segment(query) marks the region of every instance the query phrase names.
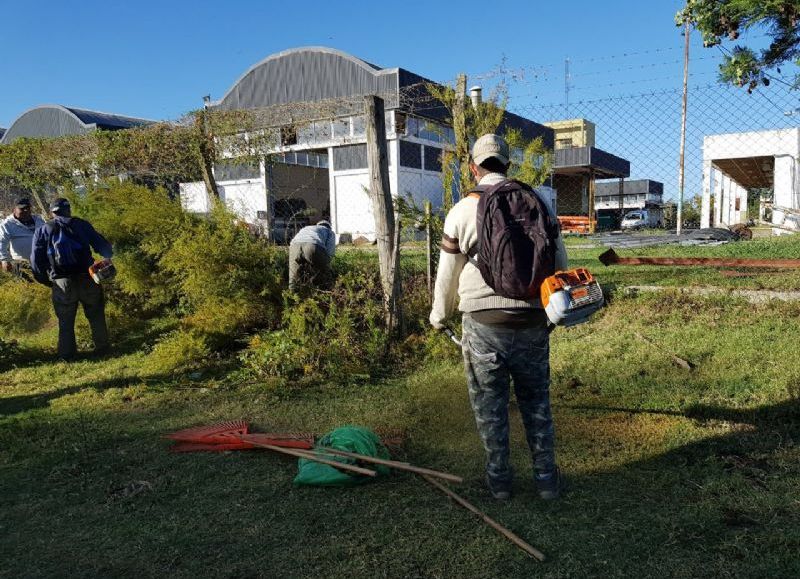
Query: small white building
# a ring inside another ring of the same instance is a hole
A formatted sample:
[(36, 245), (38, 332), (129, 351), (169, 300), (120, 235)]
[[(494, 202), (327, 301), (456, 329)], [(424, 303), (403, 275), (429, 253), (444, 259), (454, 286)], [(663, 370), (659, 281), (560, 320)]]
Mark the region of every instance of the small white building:
[(745, 222), (750, 218), (762, 217), (747, 214), (748, 191), (754, 189), (772, 190), (771, 217), (770, 222), (776, 226), (775, 233), (800, 229), (800, 128), (713, 135), (705, 136), (703, 144), (703, 191), (701, 215), (701, 227), (729, 226)]

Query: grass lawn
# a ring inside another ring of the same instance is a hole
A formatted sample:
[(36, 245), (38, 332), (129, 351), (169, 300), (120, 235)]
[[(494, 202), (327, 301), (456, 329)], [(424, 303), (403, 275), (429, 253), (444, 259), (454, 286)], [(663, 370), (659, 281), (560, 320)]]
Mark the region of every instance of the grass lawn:
[[(232, 368), (212, 368), (199, 377), (148, 375), (141, 364), (161, 327), (148, 325), (125, 337), (124, 347), (113, 359), (53, 363), (54, 329), (19, 338), (22, 353), (17, 367), (0, 369), (0, 577), (800, 577), (800, 373), (798, 303), (750, 304), (728, 298), (695, 298), (669, 293), (615, 298), (591, 323), (554, 333), (552, 344), (552, 394), (559, 461), (571, 482), (571, 492), (559, 502), (543, 503), (535, 494), (518, 414), (512, 404), (513, 461), (517, 469), (514, 498), (506, 504), (492, 501), (482, 486), (482, 455), (469, 406), (458, 352), (441, 338), (441, 355), (391, 379), (336, 382), (302, 386), (281, 381), (250, 383)], [(407, 430), (402, 459), (466, 477), (452, 488), (545, 553), (549, 561), (537, 563), (423, 481), (402, 472), (354, 489), (293, 488), (296, 461), (264, 451), (172, 455), (162, 434), (185, 427), (239, 418), (248, 418), (258, 430), (328, 430), (345, 423)], [(691, 373), (671, 364), (671, 352), (697, 365)], [(573, 257), (576, 264), (592, 262), (592, 250)], [(663, 351), (639, 339), (639, 334), (661, 345)], [(615, 284), (630, 274), (618, 271)]]

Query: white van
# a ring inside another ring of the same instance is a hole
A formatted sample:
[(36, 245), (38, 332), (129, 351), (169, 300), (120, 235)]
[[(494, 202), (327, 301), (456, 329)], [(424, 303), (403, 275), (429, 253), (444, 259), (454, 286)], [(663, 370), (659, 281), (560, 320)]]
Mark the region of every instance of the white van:
[(621, 222), (621, 229), (636, 229), (657, 227), (661, 227), (660, 216), (655, 213), (657, 212), (651, 212), (645, 209), (640, 209), (627, 212)]

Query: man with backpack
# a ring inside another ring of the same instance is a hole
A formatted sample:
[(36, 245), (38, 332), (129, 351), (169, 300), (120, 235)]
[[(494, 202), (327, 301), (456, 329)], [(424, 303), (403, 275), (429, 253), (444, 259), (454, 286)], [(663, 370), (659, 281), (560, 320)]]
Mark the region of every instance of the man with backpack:
[(94, 262), (92, 250), (110, 261), (113, 253), (111, 245), (89, 222), (71, 216), (71, 206), (66, 198), (58, 198), (50, 206), (54, 218), (37, 229), (34, 235), (31, 259), (32, 270), (37, 281), (52, 288), (52, 299), (59, 326), (58, 355), (62, 360), (73, 360), (77, 353), (74, 326), (78, 305), (82, 305), (91, 329), (96, 355), (106, 353), (110, 347), (104, 309), (105, 304), (103, 288), (90, 277), (88, 269)]
[(31, 202), (28, 198), (24, 197), (16, 200), (12, 214), (0, 222), (0, 269), (5, 272), (14, 274), (19, 277), (31, 279), (23, 271), (23, 267), (26, 267), (31, 254), (32, 241), (35, 230), (44, 223), (41, 217), (32, 214)]
[(458, 296), (463, 326), (462, 349), (470, 399), (480, 436), (486, 452), (486, 483), (493, 498), (506, 501), (511, 496), (513, 473), (509, 460), (509, 432), (508, 409), (510, 384), (512, 380), (533, 461), (534, 480), (539, 496), (547, 500), (558, 498), (563, 490), (563, 478), (556, 464), (554, 449), (554, 433), (549, 396), (549, 322), (538, 297), (541, 282), (556, 271), (567, 269), (567, 257), (554, 211), (538, 193), (523, 183), (506, 178), (510, 162), (508, 143), (501, 137), (488, 133), (479, 138), (473, 146), (469, 169), (479, 185), (452, 208), (445, 220), (430, 323), (437, 329), (446, 329), (445, 322), (452, 313)]

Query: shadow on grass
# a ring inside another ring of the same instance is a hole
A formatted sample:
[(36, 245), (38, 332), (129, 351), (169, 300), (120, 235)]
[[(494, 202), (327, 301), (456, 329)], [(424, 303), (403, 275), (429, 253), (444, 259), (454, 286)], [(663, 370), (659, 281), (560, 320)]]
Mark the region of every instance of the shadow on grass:
[(167, 375), (156, 375), (143, 378), (138, 376), (119, 377), (101, 380), (88, 384), (84, 384), (55, 390), (43, 393), (32, 394), (0, 398), (0, 416), (7, 416), (47, 407), (54, 400), (86, 390), (101, 391), (138, 385), (144, 382), (161, 382), (171, 377)]

